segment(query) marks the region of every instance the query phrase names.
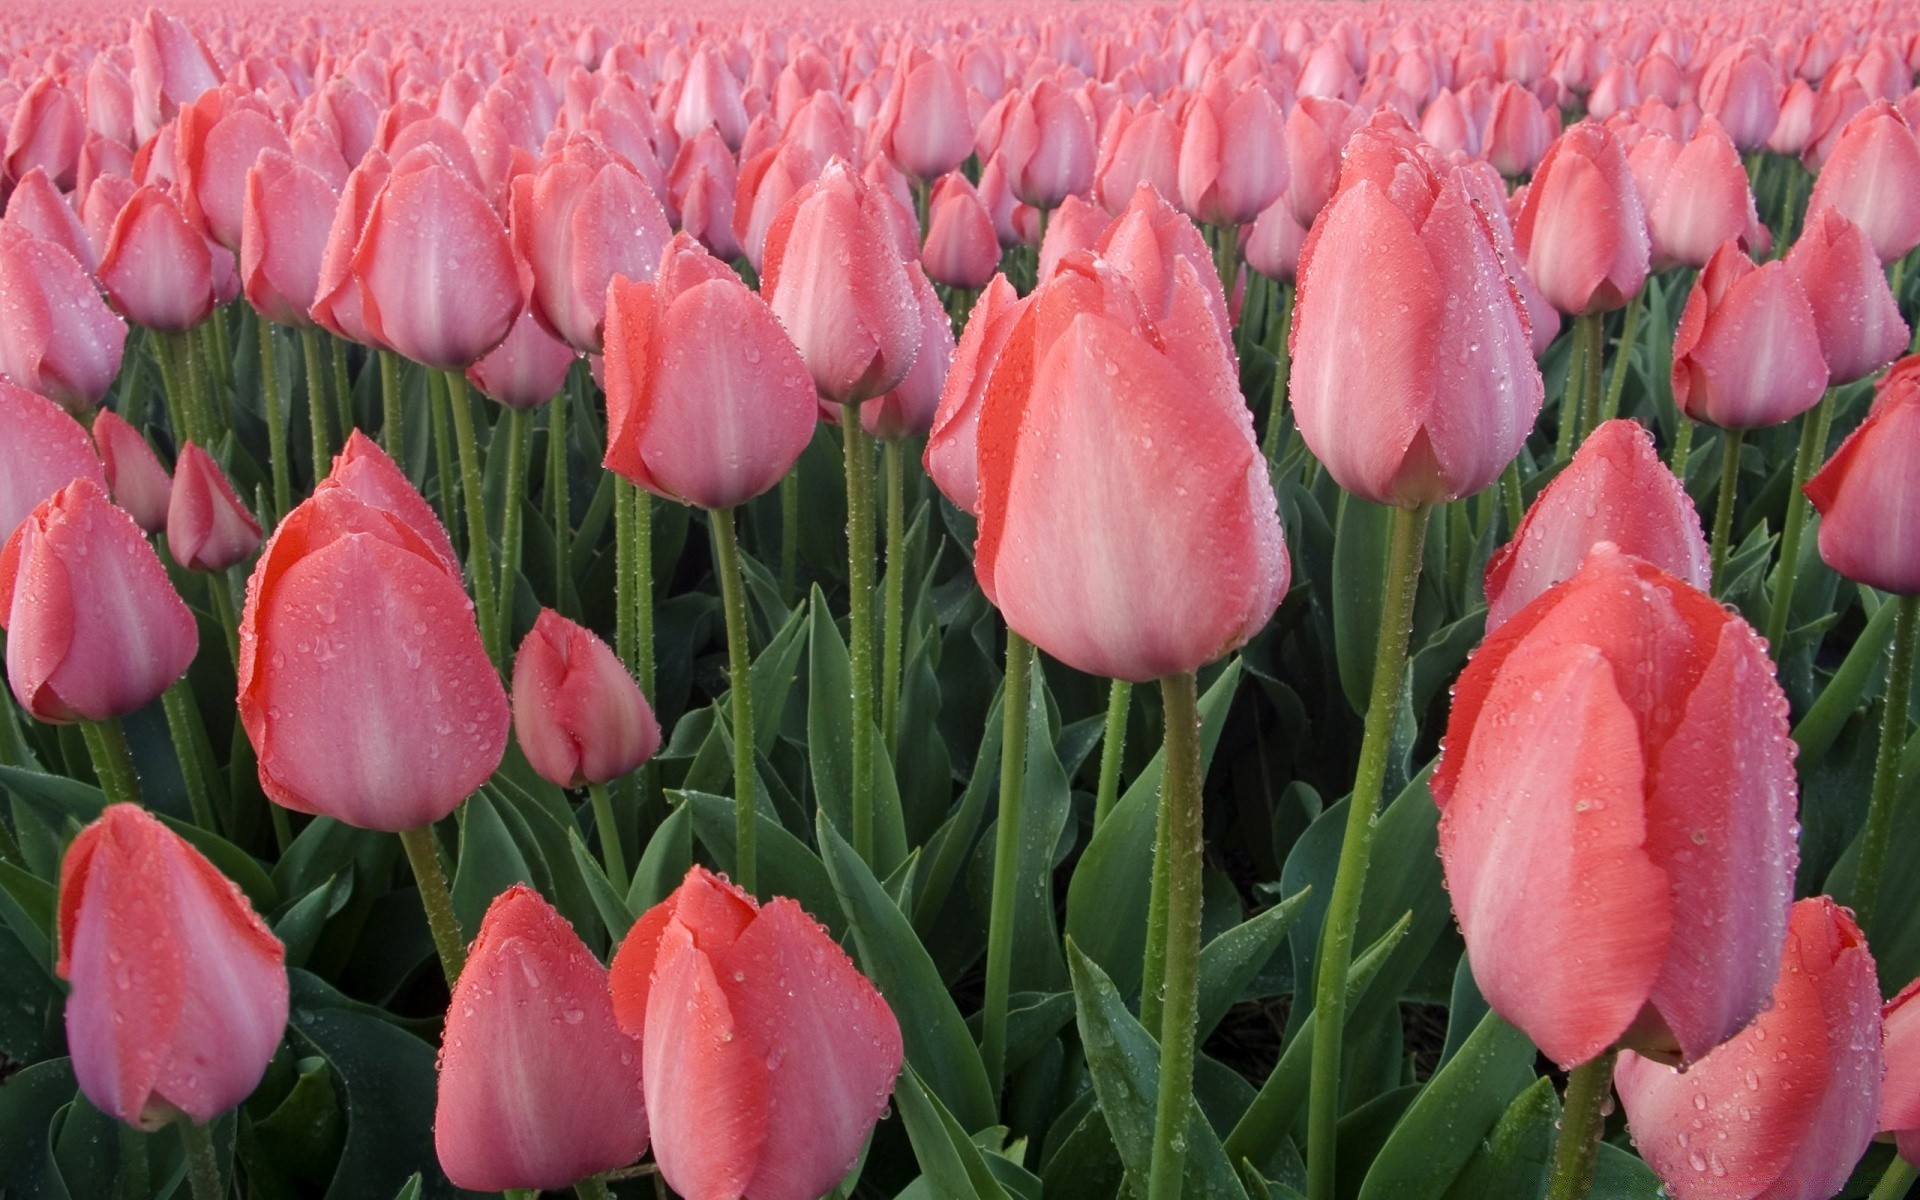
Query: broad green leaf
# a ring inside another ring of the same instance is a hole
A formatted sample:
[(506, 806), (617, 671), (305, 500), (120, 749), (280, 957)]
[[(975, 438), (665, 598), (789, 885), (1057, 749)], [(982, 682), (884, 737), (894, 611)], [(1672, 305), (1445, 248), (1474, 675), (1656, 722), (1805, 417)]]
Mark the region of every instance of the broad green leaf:
[(1668, 1194), (1651, 1168), (1639, 1157), (1610, 1143), (1602, 1142), (1588, 1200), (1662, 1200)]
[(1559, 1106), (1551, 1078), (1541, 1077), (1515, 1097), (1452, 1183), (1445, 1200), (1477, 1200), (1491, 1196), (1537, 1197), (1544, 1185), (1558, 1120)]
[[(846, 918), (825, 867), (809, 848), (763, 811), (756, 813), (758, 882), (762, 895), (791, 897), (838, 940), (846, 933)], [(683, 793), (683, 805), (691, 810), (694, 833), (722, 871), (735, 871), (736, 838), (735, 805), (731, 798), (696, 792)]]
[(1393, 509), (1342, 492), (1337, 510), (1330, 606), (1334, 629), (1334, 652), (1343, 691), (1355, 713), (1364, 713), (1368, 704), (1385, 590)]
[(984, 1156), (935, 1096), (925, 1089), (910, 1064), (904, 1068), (896, 1084), (894, 1098), (930, 1192), (941, 1200), (1011, 1200), (988, 1169)]
[(50, 1126), (56, 1113), (73, 1099), (77, 1085), (69, 1058), (56, 1058), (37, 1063), (12, 1075), (0, 1089), (0, 1191), (23, 1197), (64, 1196), (66, 1192), (51, 1154)]
[(677, 889), (692, 865), (692, 815), (684, 805), (675, 808), (657, 827), (634, 871), (634, 877), (626, 899), (626, 907), (638, 917)]
[(612, 942), (617, 943), (626, 935), (636, 917), (585, 843), (577, 828), (569, 828), (568, 833), (570, 853)]
[(808, 645), (803, 635), (808, 632), (807, 607), (804, 599), (774, 637), (755, 657), (750, 668), (750, 690), (752, 695), (755, 748), (762, 754), (770, 753), (778, 734), (797, 674), (798, 664)]
[(1199, 1007), (1198, 1038), (1203, 1041), (1255, 978), (1284, 939), (1300, 911), (1307, 894), (1303, 890), (1213, 939), (1202, 950), (1199, 962)]
[[(814, 788), (820, 806), (843, 836), (851, 838), (852, 724), (851, 710), (852, 676), (848, 650), (817, 585), (810, 600), (808, 742)], [(891, 764), (875, 728), (874, 740), (873, 830), (874, 869), (888, 875), (906, 857), (904, 819)]]
[(531, 870), (489, 793), (483, 790), (470, 797), (459, 811), (460, 847), (451, 889), (456, 918), (464, 934), (470, 938), (479, 928), (480, 922), (492, 900), (518, 882), (538, 887)]

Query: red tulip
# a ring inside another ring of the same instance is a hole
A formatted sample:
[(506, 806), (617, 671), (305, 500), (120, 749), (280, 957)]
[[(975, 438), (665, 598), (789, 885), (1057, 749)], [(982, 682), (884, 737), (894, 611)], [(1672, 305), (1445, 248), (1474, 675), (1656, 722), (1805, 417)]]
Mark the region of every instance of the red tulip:
[(1343, 488), (1376, 502), (1406, 505), (1437, 502), (1471, 494), (1492, 483), (1521, 446), (1543, 401), (1543, 383), (1531, 356), (1529, 324), (1519, 297), (1503, 269), (1495, 237), (1458, 171), (1438, 176), (1410, 146), (1414, 136), (1405, 127), (1376, 122), (1355, 133), (1339, 190), (1310, 231), (1303, 250), (1291, 342), (1290, 393), (1302, 435)]
[(398, 162), (372, 204), (349, 267), (359, 288), (362, 318), (371, 341), (431, 368), (465, 370), (503, 340), (525, 304), (506, 231), (480, 191), (437, 151), (424, 146)]
[(309, 314), (319, 293), (321, 266), (332, 224), (340, 202), (333, 189), (322, 176), (285, 155), (268, 150), (246, 171), (240, 252), (240, 270), (245, 296), (265, 321), (305, 328), (313, 323)]
[(1824, 209), (1811, 216), (1784, 260), (1790, 270), (1799, 280), (1808, 296), (1831, 384), (1838, 385), (1867, 377), (1901, 356), (1908, 344), (1909, 330), (1900, 313), (1881, 264), (1864, 232), (1834, 209)]
[[(932, 426), (955, 350), (952, 323), (940, 298), (925, 274), (916, 268), (909, 271), (919, 316), (920, 341), (911, 370), (894, 389), (861, 406), (861, 423), (868, 434), (885, 442), (927, 435)], [(837, 421), (839, 414), (823, 409), (821, 414), (830, 421)]]
[(1012, 101), (996, 151), (1004, 163), (1011, 192), (1020, 200), (1039, 209), (1056, 208), (1068, 195), (1084, 195), (1092, 185), (1095, 165), (1095, 133), (1088, 115), (1071, 93), (1050, 79), (1042, 79)]
[(916, 47), (909, 47), (895, 66), (891, 88), (870, 128), (871, 144), (902, 170), (919, 181), (930, 181), (958, 169), (973, 152), (974, 128), (967, 102), (966, 84), (955, 66)]
[(52, 723), (105, 720), (130, 714), (159, 696), (187, 670), (198, 647), (198, 633), (191, 614), (174, 589), (158, 557), (130, 516), (109, 501), (104, 488), (92, 478), (81, 476), (46, 498), (16, 527), (0, 552), (0, 612), (6, 613), (6, 666), (15, 697), (37, 719)]
[(1771, 1001), (1742, 1032), (1682, 1072), (1631, 1053), (1621, 1056), (1614, 1076), (1635, 1145), (1675, 1200), (1826, 1200), (1841, 1191), (1877, 1129), (1884, 1064), (1879, 993), (1873, 957), (1849, 912), (1820, 895), (1794, 904)]
[(207, 240), (189, 224), (170, 195), (156, 186), (138, 188), (113, 220), (108, 240), (100, 255), (98, 278), (115, 307), (131, 322), (163, 332), (184, 332), (206, 319), (216, 305), (214, 267)]
[(507, 700), (486, 653), (445, 534), (394, 464), (357, 433), (327, 479), (277, 527), (252, 571), (240, 631), (238, 711), (258, 759), (261, 784), (269, 798), (296, 811), (321, 814), (364, 828), (394, 832), (444, 818), (493, 773), (504, 749), (509, 720)]
[(1756, 267), (1735, 242), (1727, 242), (1713, 256), (1697, 280), (1682, 313), (1673, 344), (1672, 387), (1676, 403), (1685, 416), (1725, 428), (1754, 429), (1784, 422), (1817, 404), (1829, 379), (1813, 309), (1798, 276), (1780, 260)]
[(8, 536), (44, 500), (75, 479), (86, 478), (105, 490), (107, 476), (84, 427), (52, 400), (0, 380), (0, 535)]
[(1163, 198), (1179, 195), (1178, 166), (1181, 133), (1173, 119), (1153, 100), (1145, 100), (1129, 112), (1124, 109), (1113, 114), (1102, 137), (1093, 186), (1095, 198), (1108, 213), (1118, 215), (1132, 199), (1141, 183), (1150, 183)]
[(1739, 618), (1690, 585), (1601, 542), (1569, 581), (1542, 594), (1487, 637), (1459, 679), (1432, 791), (1442, 811), (1439, 837), (1446, 880), (1477, 983), (1493, 1008), (1563, 1067), (1586, 1062), (1615, 1045), (1691, 1063), (1736, 1034), (1762, 1008), (1778, 968), (1795, 868), (1795, 787), (1785, 701), (1759, 637)]
[(565, 919), (533, 889), (518, 883), (492, 900), (452, 995), (442, 1040), (434, 1134), (438, 1160), (455, 1186), (478, 1191), (562, 1189), (585, 1178), (633, 1163), (647, 1149), (648, 1127), (640, 1075), (640, 1046), (616, 1026), (607, 973)]
[(1200, 270), (1184, 259), (1173, 262), (1172, 300), (1165, 319), (1150, 323), (1125, 276), (1086, 254), (1069, 258), (1033, 296), (994, 363), (979, 417), (979, 537), (974, 568), (984, 591), (1012, 627), (1054, 657), (1092, 674), (1141, 682), (1195, 669), (1241, 645), (1265, 624), (1287, 588), (1288, 560), (1267, 475), (1236, 380), (1231, 351), (1207, 302)]
[(66, 1005), (67, 1039), (80, 1089), (97, 1109), (133, 1126), (153, 1130), (181, 1115), (202, 1124), (233, 1108), (254, 1091), (283, 1035), (288, 1015), (289, 989), (282, 946), (237, 887), (181, 837), (134, 804), (114, 804), (75, 837), (62, 860), (58, 904), (58, 973), (72, 987)]
[(506, 339), (466, 371), (467, 380), (484, 395), (509, 408), (532, 410), (552, 400), (564, 386), (568, 373), (579, 354), (542, 327), (530, 309), (519, 315)]
[(923, 459), (926, 472), (945, 497), (959, 509), (977, 517), (979, 512), (978, 447), (979, 417), (992, 369), (1025, 306), (1003, 274), (994, 277), (976, 300), (961, 333), (943, 388)]
[(1920, 595), (1920, 543), (1896, 532), (1920, 527), (1920, 481), (1913, 470), (1913, 447), (1920, 442), (1920, 380), (1895, 365), (1868, 416), (1806, 485), (1805, 492), (1822, 516), (1818, 542), (1822, 559), (1842, 577), (1902, 595)]
[(166, 529), (172, 489), (171, 477), (141, 433), (111, 410), (101, 409), (94, 418), (92, 432), (100, 463), (105, 467), (105, 484), (115, 504), (124, 509), (147, 534), (158, 534)]
[(816, 181), (799, 189), (780, 211), (767, 233), (761, 292), (799, 349), (821, 398), (830, 403), (858, 403), (896, 387), (911, 367), (919, 342), (918, 312), (912, 288), (881, 206), (886, 198), (838, 160)]
[(1697, 510), (1676, 477), (1659, 459), (1648, 431), (1633, 420), (1617, 419), (1602, 424), (1588, 436), (1565, 469), (1539, 494), (1510, 541), (1487, 561), (1484, 583), (1488, 603), (1487, 632), (1497, 629), (1540, 594), (1575, 574), (1592, 546), (1605, 541), (1703, 591), (1709, 589), (1709, 552)]
[(1284, 115), (1263, 83), (1256, 81), (1236, 91), (1218, 76), (1212, 83), (1191, 98), (1182, 123), (1178, 167), (1178, 198), (1183, 209), (1200, 223), (1218, 226), (1248, 224), (1279, 197), (1288, 185), (1288, 162), (1284, 148)]
[(666, 1182), (679, 1194), (710, 1200), (810, 1200), (830, 1190), (850, 1170), (872, 1128), (885, 1109), (903, 1058), (900, 1029), (886, 1002), (822, 928), (791, 899), (776, 898), (761, 906), (740, 889), (696, 866), (672, 895), (639, 918), (610, 968), (613, 1005), (622, 1028), (643, 1040), (643, 1072), (655, 1159)]
[(514, 662), (512, 699), (515, 738), (536, 772), (556, 786), (571, 789), (590, 783), (605, 783), (635, 770), (658, 750), (662, 734), (650, 706), (631, 676), (609, 648), (594, 634), (550, 609), (543, 609), (519, 648)]
[(1760, 245), (1765, 232), (1758, 217), (1746, 172), (1734, 143), (1710, 116), (1686, 145), (1678, 150), (1646, 205), (1653, 267), (1663, 270), (1675, 265), (1702, 267), (1723, 243), (1738, 238), (1745, 248)]
[(782, 479), (811, 439), (818, 405), (806, 366), (767, 304), (683, 232), (669, 244), (653, 283), (638, 283), (618, 276), (609, 288), (605, 368), (609, 428), (605, 466), (656, 495), (710, 509), (730, 508), (762, 493)]
[(86, 412), (104, 398), (119, 372), (126, 336), (126, 324), (106, 306), (81, 264), (60, 245), (24, 234), (9, 220), (0, 223), (0, 308), (7, 316), (0, 324), (0, 379), (43, 394), (76, 412)]
[(1867, 233), (1882, 261), (1892, 263), (1920, 244), (1920, 144), (1898, 111), (1883, 99), (1865, 108), (1846, 123), (1816, 177), (1808, 203), (1809, 214), (1831, 206)]
[(1920, 994), (1920, 979), (1904, 987), (1882, 1010), (1886, 1070), (1878, 1123), (1880, 1132), (1894, 1134), (1900, 1156), (1910, 1163), (1920, 1162), (1920, 1004), (1914, 1001)]
[(1601, 125), (1586, 120), (1567, 129), (1549, 148), (1535, 172), (1515, 222), (1515, 243), (1531, 277), (1554, 307), (1567, 315), (1588, 315), (1623, 307), (1642, 285), (1648, 269), (1650, 248), (1646, 219), (1619, 141)]
[(176, 562), (190, 570), (220, 572), (245, 560), (261, 545), (261, 526), (233, 491), (223, 471), (208, 452), (189, 441), (183, 445), (176, 462), (166, 523), (168, 547)]
[(920, 254), (920, 263), (931, 280), (962, 291), (982, 288), (994, 276), (1001, 253), (991, 217), (973, 187), (962, 174), (955, 173), (943, 177), (932, 190), (926, 239)]

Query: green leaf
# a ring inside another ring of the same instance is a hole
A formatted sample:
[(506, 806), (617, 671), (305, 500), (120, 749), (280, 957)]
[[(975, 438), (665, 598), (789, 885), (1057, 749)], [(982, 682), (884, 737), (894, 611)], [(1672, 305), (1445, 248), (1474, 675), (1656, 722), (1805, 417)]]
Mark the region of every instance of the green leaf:
[(459, 809), (460, 849), (451, 891), (456, 917), (462, 930), (470, 937), (477, 929), (492, 900), (518, 882), (538, 887), (534, 876), (495, 804), (485, 790), (476, 793)]
[(1289, 897), (1212, 940), (1202, 949), (1198, 971), (1199, 1005), (1198, 1039), (1203, 1041), (1267, 963), (1300, 912), (1308, 892), (1303, 891)]
[(1660, 1200), (1667, 1195), (1659, 1179), (1648, 1165), (1637, 1156), (1609, 1143), (1603, 1142), (1600, 1146), (1589, 1200)]
[(692, 815), (684, 805), (674, 809), (657, 827), (638, 863), (626, 900), (626, 907), (638, 917), (677, 889), (692, 865)]
[(1797, 764), (1802, 771), (1830, 749), (1848, 719), (1859, 705), (1876, 673), (1875, 669), (1885, 657), (1891, 641), (1897, 604), (1881, 603), (1813, 705), (1794, 727), (1791, 735), (1799, 749)]
[(577, 828), (569, 828), (568, 833), (570, 853), (589, 893), (602, 922), (614, 944), (622, 940), (638, 916), (627, 907), (626, 899), (622, 897), (584, 842)]
[(273, 924), (273, 930), (286, 947), (286, 964), (290, 969), (305, 966), (328, 921), (342, 910), (350, 898), (353, 890), (350, 875), (333, 876), (291, 904)]
[(1364, 713), (1368, 705), (1385, 589), (1393, 509), (1342, 492), (1337, 511), (1331, 588), (1335, 654), (1343, 693), (1356, 713)]
[(1010, 1200), (1007, 1194), (989, 1170), (984, 1157), (949, 1111), (925, 1089), (913, 1068), (906, 1065), (897, 1081), (894, 1098), (925, 1179), (931, 1186), (932, 1195), (947, 1200)]
[[(756, 813), (757, 842), (756, 853), (760, 889), (764, 894), (793, 897), (809, 915), (827, 927), (837, 941), (844, 936), (848, 924), (824, 864), (805, 845), (763, 811)], [(685, 806), (691, 809), (694, 833), (724, 872), (735, 870), (735, 805), (731, 798), (695, 792), (683, 793)]]
[(327, 1059), (319, 1057), (302, 1060), (294, 1086), (268, 1116), (253, 1122), (252, 1128), (261, 1156), (273, 1169), (306, 1181), (325, 1182), (345, 1143), (347, 1123), (332, 1082)]
[(50, 1127), (56, 1113), (73, 1099), (77, 1085), (69, 1058), (57, 1058), (34, 1064), (9, 1077), (0, 1089), (0, 1192), (18, 1197), (65, 1196), (66, 1192), (51, 1154)]
[(997, 1107), (981, 1058), (953, 999), (909, 922), (850, 846), (835, 831), (823, 812), (815, 825), (824, 863), (851, 926), (862, 966), (899, 1018), (907, 1060), (966, 1128), (981, 1129), (996, 1122)]
[(1452, 1183), (1446, 1200), (1478, 1200), (1490, 1196), (1530, 1197), (1539, 1195), (1545, 1181), (1560, 1109), (1551, 1079), (1543, 1076), (1516, 1096)]
[(752, 696), (755, 745), (760, 754), (771, 754), (797, 676), (798, 664), (807, 644), (801, 635), (808, 631), (807, 606), (804, 599), (772, 639), (759, 653), (750, 666), (750, 689)]
[[(810, 601), (808, 743), (814, 789), (821, 809), (844, 836), (851, 837), (852, 752), (850, 735), (852, 676), (848, 651), (822, 594), (816, 585)], [(874, 741), (873, 823), (874, 871), (889, 875), (906, 856), (904, 820), (894, 774), (876, 727)]]

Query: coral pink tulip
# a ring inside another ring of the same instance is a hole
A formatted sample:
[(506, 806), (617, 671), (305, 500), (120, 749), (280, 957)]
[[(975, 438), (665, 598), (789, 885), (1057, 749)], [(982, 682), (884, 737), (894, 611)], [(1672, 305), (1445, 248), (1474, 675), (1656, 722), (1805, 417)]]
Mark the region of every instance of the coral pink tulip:
[(465, 372), (469, 382), (484, 395), (510, 408), (530, 411), (553, 399), (565, 385), (567, 374), (578, 357), (576, 350), (544, 329), (529, 309), (520, 315), (505, 339)]
[(44, 500), (76, 479), (87, 478), (104, 490), (108, 485), (103, 465), (84, 427), (52, 400), (0, 380), (0, 542)]
[(81, 414), (102, 401), (120, 370), (127, 332), (126, 323), (107, 306), (80, 262), (61, 245), (17, 232), (10, 219), (0, 225), (0, 308), (7, 316), (0, 324), (0, 378), (46, 396)]
[(166, 528), (172, 488), (171, 476), (141, 433), (112, 411), (102, 409), (94, 418), (92, 432), (100, 463), (105, 467), (105, 483), (115, 504), (126, 510), (147, 534), (158, 534)]
[(1050, 79), (1042, 79), (1012, 102), (996, 153), (1004, 161), (1011, 192), (1021, 201), (1042, 210), (1056, 208), (1068, 195), (1084, 195), (1093, 184), (1096, 148), (1095, 132), (1087, 114), (1070, 92)]
[[(927, 276), (916, 268), (909, 271), (919, 315), (920, 340), (912, 368), (894, 389), (861, 406), (862, 427), (874, 437), (887, 442), (926, 435), (932, 426), (955, 350), (952, 322)], [(840, 414), (822, 409), (822, 416), (836, 422)]]
[(1025, 305), (1003, 274), (994, 277), (976, 300), (961, 333), (942, 391), (924, 456), (924, 466), (937, 488), (957, 507), (975, 517), (979, 513), (978, 430), (980, 410), (993, 367)]
[(1867, 377), (1898, 358), (1909, 345), (1909, 329), (1899, 311), (1882, 266), (1865, 234), (1836, 210), (1824, 209), (1812, 215), (1784, 259), (1807, 293), (1831, 383), (1837, 385)]
[(957, 68), (915, 46), (895, 67), (891, 88), (870, 128), (874, 146), (900, 169), (918, 180), (930, 181), (957, 169), (973, 153), (974, 127), (968, 106), (966, 85)]
[(1920, 1004), (1914, 999), (1920, 996), (1920, 979), (1904, 987), (1882, 1010), (1886, 1067), (1878, 1125), (1881, 1133), (1894, 1135), (1900, 1156), (1910, 1163), (1920, 1163)]
[(1920, 244), (1920, 144), (1902, 116), (1886, 101), (1878, 101), (1848, 120), (1816, 178), (1808, 203), (1809, 214), (1831, 206), (1861, 228), (1867, 235), (1883, 262), (1892, 262)]
[(216, 306), (214, 267), (207, 240), (190, 225), (171, 196), (161, 188), (149, 186), (138, 189), (114, 218), (109, 238), (99, 258), (98, 279), (117, 310), (133, 323), (167, 333), (183, 332), (202, 322)]
[(1289, 178), (1284, 143), (1285, 117), (1264, 84), (1257, 81), (1235, 91), (1222, 77), (1192, 97), (1182, 122), (1177, 174), (1179, 203), (1196, 221), (1217, 227), (1250, 223), (1285, 191)]
[(543, 609), (517, 651), (513, 671), (514, 737), (536, 772), (556, 786), (568, 789), (612, 780), (635, 770), (658, 750), (662, 734), (650, 706), (625, 668), (600, 638), (550, 609)]
[(1602, 126), (1586, 120), (1565, 130), (1550, 147), (1537, 168), (1515, 221), (1515, 243), (1530, 276), (1557, 310), (1573, 317), (1622, 308), (1641, 287), (1649, 267), (1650, 244), (1645, 215), (1619, 141)]
[(261, 526), (235, 494), (224, 472), (208, 453), (191, 441), (184, 443), (175, 466), (166, 526), (168, 547), (176, 562), (190, 570), (221, 572), (247, 559), (261, 544)]
[(1677, 406), (1687, 417), (1730, 429), (1754, 429), (1786, 422), (1818, 402), (1829, 380), (1812, 304), (1798, 276), (1782, 261), (1756, 267), (1735, 242), (1727, 242), (1713, 256), (1699, 276), (1683, 310), (1673, 343), (1672, 389)]
[(1846, 439), (1825, 466), (1809, 480), (1804, 490), (1822, 516), (1818, 540), (1821, 557), (1844, 578), (1902, 595), (1920, 595), (1920, 547), (1913, 538), (1891, 533), (1920, 527), (1920, 481), (1913, 470), (1913, 448), (1920, 437), (1920, 380), (1896, 363), (1866, 420)]
[(339, 202), (332, 186), (320, 175), (283, 154), (268, 149), (246, 172), (241, 236), (239, 241), (241, 285), (248, 301), (264, 319), (282, 325), (306, 327), (313, 323), (309, 313), (318, 295), (322, 260)]
[(1724, 242), (1738, 238), (1746, 248), (1759, 246), (1763, 235), (1746, 172), (1736, 147), (1718, 123), (1708, 118), (1663, 171), (1657, 192), (1645, 198), (1653, 268), (1666, 269), (1675, 265), (1702, 267)]
[(1147, 99), (1130, 112), (1120, 111), (1112, 117), (1102, 138), (1094, 180), (1094, 196), (1108, 213), (1117, 215), (1130, 202), (1141, 183), (1150, 183), (1163, 198), (1179, 195), (1178, 161), (1181, 134), (1179, 127), (1160, 105)]
[(932, 190), (926, 238), (920, 254), (921, 266), (933, 281), (962, 291), (982, 288), (994, 276), (1001, 253), (991, 217), (973, 187), (964, 176), (957, 173), (944, 176)]

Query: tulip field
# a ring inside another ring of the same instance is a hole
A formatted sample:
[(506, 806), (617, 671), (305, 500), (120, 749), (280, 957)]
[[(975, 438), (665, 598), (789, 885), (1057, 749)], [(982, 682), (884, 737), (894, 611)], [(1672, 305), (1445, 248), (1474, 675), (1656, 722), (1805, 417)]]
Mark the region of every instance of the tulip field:
[(1271, 0), (417, 4), (9, 0), (0, 17), (0, 1200), (432, 1200), (574, 1194), (586, 1200), (1894, 1200), (1920, 1193), (1920, 14), (1907, 0)]

